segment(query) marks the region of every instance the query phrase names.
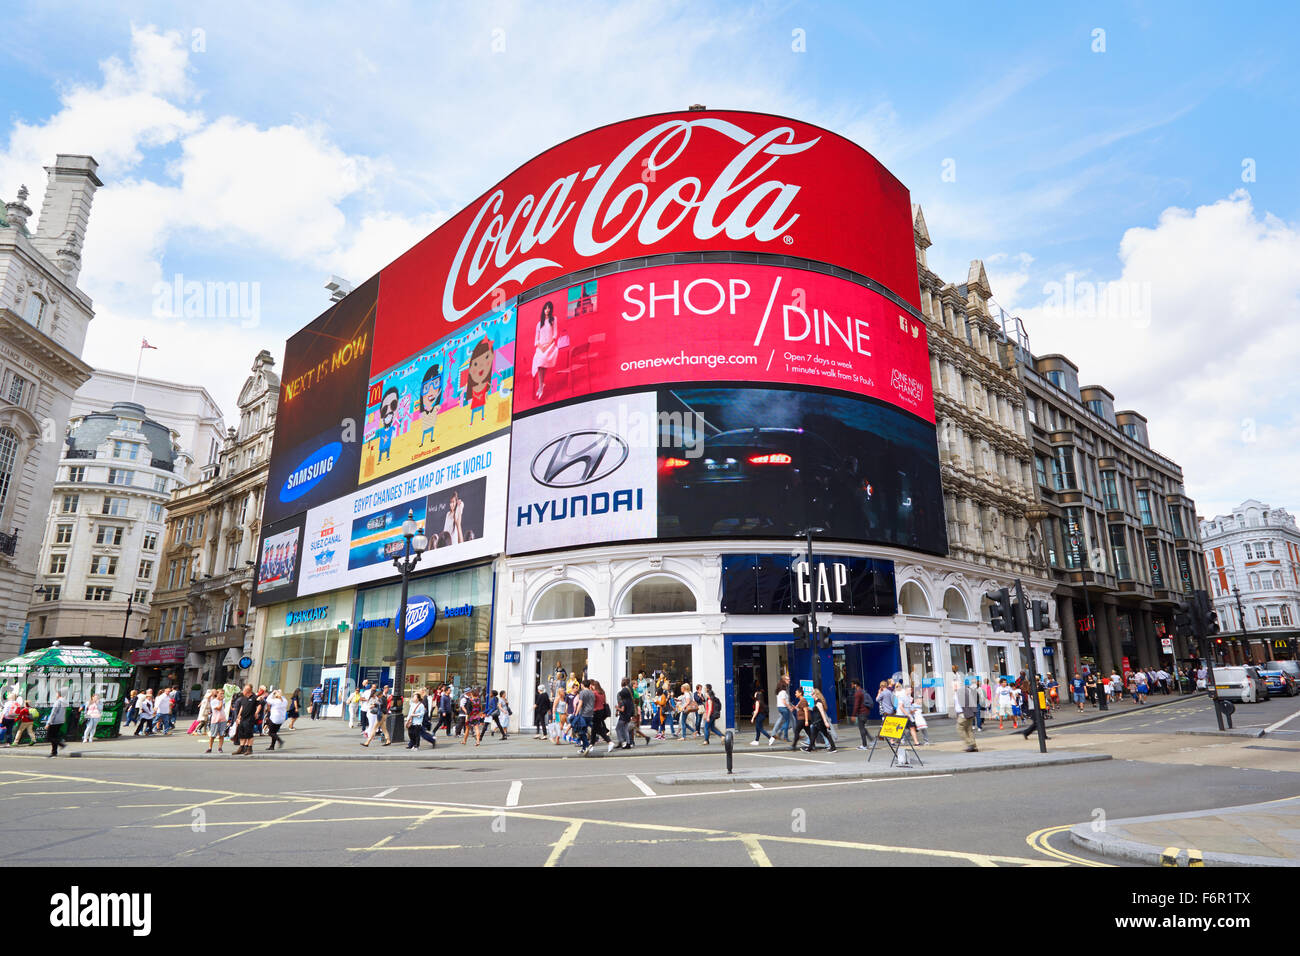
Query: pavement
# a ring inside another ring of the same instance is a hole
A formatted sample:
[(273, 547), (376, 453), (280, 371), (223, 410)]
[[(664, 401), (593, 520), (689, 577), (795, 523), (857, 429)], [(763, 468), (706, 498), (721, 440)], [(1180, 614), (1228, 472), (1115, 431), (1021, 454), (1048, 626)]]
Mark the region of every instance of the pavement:
[(1069, 829), (1073, 844), (1100, 855), (1152, 866), (1300, 867), (1300, 796), (1264, 803), (1078, 824)]
[[(268, 753), (268, 737), (257, 737), (253, 755), (259, 760), (414, 760), (436, 755), (439, 760), (499, 758), (520, 759), (561, 759), (575, 756), (576, 746), (535, 740), (528, 732), (515, 732), (505, 741), (485, 733), (481, 746), (439, 733), (436, 749), (423, 742), (419, 750), (407, 750), (404, 742), (385, 747), (381, 737), (362, 749), (359, 728), (348, 730), (346, 721), (338, 718), (319, 719), (300, 718), (295, 730), (281, 729), (284, 746)], [(179, 717), (176, 730), (170, 735), (134, 736), (129, 727), (122, 737), (83, 744), (75, 736), (59, 757), (222, 760), (236, 749), (227, 739), (224, 754), (205, 754), (206, 738), (185, 734), (193, 715)], [(720, 739), (704, 747), (702, 738), (639, 740), (633, 750), (608, 753), (603, 742), (593, 749), (592, 757), (641, 758), (651, 756), (713, 755), (721, 761), (723, 747)], [(1049, 735), (1058, 729), (1196, 700), (1204, 694), (1152, 698), (1146, 705), (1117, 704), (1104, 713), (1090, 707), (1080, 714), (1071, 706), (1059, 708), (1047, 724)], [(931, 717), (929, 735), (936, 744), (955, 743), (960, 739), (954, 722), (942, 714)], [(15, 749), (0, 744), (0, 759), (12, 755), (49, 753), (44, 743), (29, 747), (25, 744)], [(736, 753), (748, 751), (754, 728), (746, 721), (735, 732)], [(996, 721), (986, 720), (981, 740), (1022, 733), (1007, 723), (1004, 732), (998, 732)], [(855, 727), (841, 724), (836, 731), (844, 752), (858, 741)], [(873, 737), (879, 728), (878, 720), (869, 725)]]

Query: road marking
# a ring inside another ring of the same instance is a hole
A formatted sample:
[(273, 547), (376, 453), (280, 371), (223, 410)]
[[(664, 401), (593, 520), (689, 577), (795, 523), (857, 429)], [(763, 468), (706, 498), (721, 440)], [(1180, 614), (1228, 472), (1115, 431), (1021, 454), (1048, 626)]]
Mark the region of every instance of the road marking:
[(751, 782), (749, 786), (753, 789), (764, 789), (763, 784), (755, 782)]
[(374, 795), (374, 799), (381, 799), (396, 791), (397, 787), (390, 787), (385, 789)]
[(645, 795), (651, 797), (657, 796), (654, 790), (647, 785), (635, 774), (627, 774), (626, 777), (633, 785)]
[(772, 863), (762, 847), (757, 834), (743, 834), (738, 838), (746, 850), (752, 862), (759, 867), (773, 867)]
[(1113, 864), (1086, 859), (1057, 849), (1049, 844), (1048, 839), (1055, 834), (1071, 829), (1072, 825), (1068, 825), (1045, 828), (1035, 831), (1026, 837), (1027, 844), (1033, 849), (1066, 864), (1070, 864), (1093, 867), (1113, 867)]
[(552, 846), (552, 850), (543, 867), (555, 867), (563, 854), (574, 842), (583, 823), (581, 820), (575, 820), (569, 824), (559, 838)]
[(748, 756), (762, 757), (772, 759), (779, 759), (799, 762), (812, 763), (822, 765), (834, 764), (834, 761), (819, 760), (811, 758), (803, 758), (793, 757), (775, 754), (761, 753), (753, 753)]
[(1263, 729), (1265, 734), (1271, 733), (1275, 731), (1279, 728), (1300, 716), (1300, 711), (1297, 712)]
[(518, 804), (523, 784), (523, 780), (515, 780), (511, 782), (506, 799), (506, 807), (512, 807), (517, 806)]

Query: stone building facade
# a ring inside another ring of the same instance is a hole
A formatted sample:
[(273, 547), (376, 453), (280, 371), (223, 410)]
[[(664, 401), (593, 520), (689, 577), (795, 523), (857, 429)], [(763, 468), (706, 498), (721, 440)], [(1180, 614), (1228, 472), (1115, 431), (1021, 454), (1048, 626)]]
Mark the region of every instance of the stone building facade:
[(151, 662), (141, 669), (141, 684), (177, 682), (187, 689), (196, 683), (209, 687), (245, 676), (238, 662), (252, 651), (253, 622), (249, 610), (280, 382), (271, 353), (263, 349), (255, 359), (238, 399), (239, 425), (230, 427), (215, 464), (206, 467), (199, 482), (177, 489), (167, 506), (165, 542), (158, 584), (149, 624), (150, 639), (141, 652)]
[(0, 212), (0, 658), (16, 655), (27, 631), (27, 613), (33, 599), (42, 538), (73, 396), (93, 370), (81, 358), (88, 326), (95, 313), (90, 299), (78, 286), (81, 255), (93, 197), (100, 184), (96, 161), (88, 156), (59, 154), (50, 168), (38, 225), (34, 233), (27, 224), (31, 214), (25, 186)]

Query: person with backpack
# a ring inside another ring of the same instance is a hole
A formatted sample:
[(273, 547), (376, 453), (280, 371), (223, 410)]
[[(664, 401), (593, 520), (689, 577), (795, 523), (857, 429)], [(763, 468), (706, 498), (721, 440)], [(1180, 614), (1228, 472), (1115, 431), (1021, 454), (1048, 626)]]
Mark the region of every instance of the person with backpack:
[(704, 741), (702, 745), (709, 745), (710, 731), (721, 738), (722, 733), (716, 725), (716, 721), (723, 716), (723, 709), (721, 703), (714, 693), (711, 684), (705, 684), (705, 694), (706, 698), (704, 724)]

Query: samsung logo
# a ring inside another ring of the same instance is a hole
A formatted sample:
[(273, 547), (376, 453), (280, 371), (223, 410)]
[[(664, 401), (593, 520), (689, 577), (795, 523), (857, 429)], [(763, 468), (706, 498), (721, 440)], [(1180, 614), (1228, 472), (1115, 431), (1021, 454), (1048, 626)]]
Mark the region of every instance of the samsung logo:
[(577, 518), (611, 513), (643, 511), (643, 489), (638, 488), (587, 494), (580, 494), (524, 505), (517, 507), (516, 527), (528, 526)]
[(626, 461), (629, 453), (627, 442), (614, 433), (598, 430), (580, 430), (558, 437), (542, 447), (532, 460), (531, 471), (534, 479), (544, 486), (556, 488), (576, 487), (597, 481), (612, 474)]
[(291, 502), (305, 494), (330, 473), (341, 455), (342, 447), (341, 442), (332, 442), (311, 455), (292, 471), (284, 483), (278, 497), (282, 503)]
[(329, 610), (328, 606), (321, 606), (319, 607), (295, 611), (291, 611), (286, 614), (286, 626), (293, 626), (300, 623), (327, 619)]

